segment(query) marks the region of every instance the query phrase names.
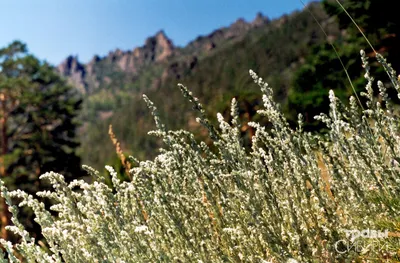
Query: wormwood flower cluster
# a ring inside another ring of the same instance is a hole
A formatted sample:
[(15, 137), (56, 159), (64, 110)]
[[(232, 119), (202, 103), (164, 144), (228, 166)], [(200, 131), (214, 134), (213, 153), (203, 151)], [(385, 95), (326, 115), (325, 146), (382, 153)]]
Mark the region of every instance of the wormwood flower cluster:
[[(237, 100), (232, 100), (230, 122), (218, 114), (219, 127), (214, 127), (207, 119), (202, 105), (183, 85), (178, 86), (201, 114), (197, 121), (206, 126), (213, 141), (213, 148), (195, 140), (194, 135), (185, 130), (169, 131), (161, 122), (156, 108), (148, 98), (144, 98), (153, 114), (157, 127), (151, 134), (161, 137), (166, 145), (154, 160), (137, 162), (130, 170), (131, 182), (121, 182), (112, 167), (106, 166), (111, 176), (112, 188), (108, 186), (98, 172), (87, 166), (83, 168), (96, 179), (91, 184), (77, 180), (67, 184), (62, 175), (51, 172), (40, 177), (53, 183), (54, 191), (38, 192), (38, 196), (52, 199), (55, 204), (50, 208), (58, 214), (53, 216), (36, 198), (21, 191), (9, 192), (0, 181), (2, 195), (9, 205), (14, 225), (7, 228), (21, 236), (21, 243), (14, 245), (4, 240), (0, 241), (5, 251), (3, 262), (20, 262), (21, 256), (27, 262), (331, 262), (351, 257), (381, 256), (394, 257), (389, 251), (369, 251), (341, 254), (334, 242), (345, 239), (348, 229), (388, 229), (393, 232), (398, 227), (399, 205), (400, 120), (388, 97), (383, 83), (378, 81), (379, 97), (373, 96), (373, 79), (369, 74), (368, 62), (365, 53), (361, 52), (367, 80), (366, 92), (362, 93), (364, 107), (358, 97), (351, 97), (347, 107), (330, 92), (330, 113), (317, 116), (330, 130), (324, 135), (313, 135), (302, 130), (302, 119), (300, 115), (298, 128), (292, 130), (272, 97), (272, 89), (251, 70), (250, 75), (261, 89), (264, 108), (258, 111), (271, 124), (269, 129), (257, 123), (248, 123), (256, 130), (250, 150), (242, 146)], [(18, 206), (29, 206), (35, 213), (37, 222), (41, 225), (48, 249), (38, 246), (17, 220), (17, 207), (11, 203), (15, 197), (23, 201)], [(377, 59), (383, 64), (395, 88), (399, 90), (399, 83), (394, 72), (381, 56)], [(392, 246), (395, 242), (389, 238)]]

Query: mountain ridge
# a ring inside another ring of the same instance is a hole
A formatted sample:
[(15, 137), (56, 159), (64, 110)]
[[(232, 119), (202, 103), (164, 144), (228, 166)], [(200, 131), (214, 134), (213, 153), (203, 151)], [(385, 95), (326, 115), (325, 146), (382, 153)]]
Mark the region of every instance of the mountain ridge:
[[(69, 56), (56, 67), (58, 72), (64, 77), (83, 94), (89, 94), (99, 87), (101, 80), (96, 79), (96, 64), (107, 59), (111, 63), (115, 63), (120, 71), (136, 76), (146, 66), (153, 63), (162, 63), (172, 56), (178, 57), (191, 53), (195, 56), (203, 52), (208, 52), (216, 48), (221, 42), (226, 41), (234, 40), (246, 34), (249, 30), (270, 24), (271, 20), (258, 11), (253, 21), (247, 22), (242, 18), (238, 19), (229, 26), (217, 29), (208, 34), (199, 36), (183, 47), (179, 47), (174, 45), (172, 40), (166, 35), (165, 31), (161, 29), (152, 36), (147, 37), (143, 45), (124, 51), (118, 48), (104, 56), (94, 55), (92, 59), (86, 64), (80, 62), (77, 56)], [(198, 58), (192, 58), (194, 62)]]

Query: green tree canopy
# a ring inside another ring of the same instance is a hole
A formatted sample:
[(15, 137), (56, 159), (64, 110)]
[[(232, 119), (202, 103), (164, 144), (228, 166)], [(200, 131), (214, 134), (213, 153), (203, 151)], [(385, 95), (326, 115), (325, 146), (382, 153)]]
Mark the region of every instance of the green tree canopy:
[[(24, 189), (31, 194), (46, 187), (40, 183), (38, 177), (45, 172), (53, 171), (65, 174), (69, 179), (81, 176), (80, 159), (75, 152), (79, 144), (76, 139), (76, 130), (78, 124), (75, 119), (80, 108), (81, 102), (77, 92), (69, 86), (58, 76), (53, 67), (29, 54), (25, 44), (15, 41), (7, 47), (0, 49), (0, 174), (11, 189), (16, 188)], [(3, 206), (2, 226), (8, 218)], [(30, 218), (25, 221), (28, 228), (34, 227)], [(3, 231), (3, 236), (7, 234)]]
[[(385, 56), (395, 69), (399, 70), (400, 56), (398, 47), (400, 43), (400, 16), (398, 15), (396, 2), (385, 0), (369, 0), (365, 1), (349, 0), (343, 1), (343, 9), (336, 1), (324, 0), (323, 5), (327, 13), (336, 18), (343, 33), (333, 43), (351, 79), (356, 92), (362, 90), (365, 84), (359, 51), (364, 48), (370, 58), (375, 56), (374, 50), (370, 48), (367, 42), (344, 10), (345, 9), (356, 22), (361, 30), (372, 44), (377, 52)], [(320, 124), (313, 119), (316, 114), (322, 112), (327, 112), (329, 105), (327, 98), (328, 90), (333, 89), (338, 97), (344, 100), (354, 93), (349, 82), (339, 58), (329, 43), (317, 45), (313, 47), (314, 52), (306, 58), (306, 62), (296, 73), (290, 90), (286, 107), (290, 120), (295, 121), (297, 117), (297, 112), (304, 113), (306, 121), (306, 128), (312, 130), (321, 128)], [(377, 64), (371, 60), (371, 71), (377, 80), (388, 81), (387, 75)]]

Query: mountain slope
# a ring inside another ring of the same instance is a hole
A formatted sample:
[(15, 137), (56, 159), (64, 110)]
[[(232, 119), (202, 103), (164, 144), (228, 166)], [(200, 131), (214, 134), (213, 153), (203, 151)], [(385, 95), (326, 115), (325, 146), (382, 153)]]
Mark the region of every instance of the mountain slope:
[[(141, 98), (145, 92), (156, 104), (167, 127), (172, 129), (183, 128), (189, 129), (199, 136), (206, 134), (193, 119), (194, 113), (175, 85), (179, 82), (185, 84), (204, 103), (213, 119), (217, 110), (228, 117), (230, 100), (233, 96), (239, 99), (243, 123), (253, 119), (258, 103), (259, 92), (252, 83), (247, 70), (253, 69), (274, 87), (276, 97), (281, 103), (285, 103), (293, 72), (299, 66), (310, 51), (309, 46), (325, 40), (324, 34), (307, 11), (301, 11), (273, 20), (267, 18), (260, 14), (250, 23), (240, 19), (228, 27), (219, 29), (206, 36), (199, 37), (184, 47), (175, 47), (162, 30), (148, 39), (142, 47), (135, 48), (131, 51), (116, 50), (101, 58), (97, 55), (86, 65), (81, 64), (75, 57), (69, 57), (58, 68), (60, 73), (79, 89), (85, 96), (84, 109), (81, 117), (85, 124), (80, 132), (82, 141), (83, 162), (100, 169), (106, 163), (112, 163), (115, 156), (113, 146), (107, 135), (108, 125), (113, 124), (115, 134), (121, 141), (123, 150), (140, 158), (151, 157), (156, 154), (154, 150), (159, 144), (156, 139), (147, 136), (147, 132), (154, 128), (151, 116)], [(319, 3), (312, 3), (310, 9), (332, 37), (339, 34), (336, 24), (325, 13)], [(251, 130), (245, 126), (243, 130), (251, 135)]]

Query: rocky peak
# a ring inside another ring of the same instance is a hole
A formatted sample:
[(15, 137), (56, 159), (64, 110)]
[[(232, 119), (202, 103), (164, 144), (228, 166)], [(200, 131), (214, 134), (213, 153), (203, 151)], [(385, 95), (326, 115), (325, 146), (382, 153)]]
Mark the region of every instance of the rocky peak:
[(162, 61), (166, 58), (172, 54), (175, 48), (170, 39), (165, 35), (164, 31), (158, 31), (154, 36), (147, 38), (143, 46), (134, 48), (132, 51), (123, 51), (120, 49), (116, 49), (115, 51), (109, 52), (105, 59), (109, 60), (111, 63), (115, 63), (122, 71), (136, 74), (144, 65), (155, 62)]
[(251, 24), (247, 23), (243, 18), (239, 18), (237, 21), (232, 24), (227, 28), (226, 28), (224, 36), (225, 39), (235, 38), (239, 36), (243, 35), (251, 28)]
[(147, 39), (144, 46), (143, 45), (142, 51), (144, 51), (145, 55), (145, 57), (155, 61), (161, 61), (172, 54), (175, 48), (171, 40), (166, 36), (164, 31), (162, 30), (158, 32), (157, 31), (156, 35)]
[(79, 62), (77, 56), (75, 56), (69, 55), (58, 67), (58, 71), (63, 75), (69, 75), (74, 73), (75, 72), (84, 70), (84, 66)]
[(231, 29), (236, 30), (248, 29), (250, 25), (242, 18), (240, 18), (236, 20), (230, 27)]
[(153, 63), (165, 60), (165, 59), (173, 54), (175, 48), (170, 39), (166, 35), (164, 31), (158, 31), (154, 36), (147, 38), (143, 46), (134, 48), (132, 51), (122, 51), (118, 49), (114, 52), (110, 53), (108, 57), (110, 58), (112, 62), (116, 62), (120, 69), (126, 72), (137, 74), (143, 66)]
[(212, 50), (220, 45), (220, 43), (224, 43), (229, 40), (236, 40), (246, 35), (250, 30), (270, 24), (271, 20), (259, 12), (251, 23), (247, 22), (242, 18), (237, 19), (234, 23), (227, 27), (220, 28), (216, 30), (205, 36), (200, 36), (193, 41), (188, 44), (188, 47), (197, 50), (205, 51), (207, 52)]
[(90, 76), (91, 75), (94, 73), (94, 69), (95, 65), (102, 59), (97, 55), (95, 55), (86, 66), (87, 72)]
[(168, 47), (173, 48), (173, 46), (172, 42), (166, 35), (164, 31), (165, 30), (161, 30), (156, 33), (155, 38), (156, 38), (158, 43), (163, 46), (170, 46)]
[(85, 82), (85, 77), (86, 73), (85, 66), (79, 62), (78, 57), (76, 56), (68, 56), (57, 68), (57, 69), (61, 76), (65, 77), (68, 81), (69, 84), (78, 88), (82, 93), (86, 93), (87, 86)]
[(118, 61), (126, 52), (125, 52), (118, 48), (114, 51), (110, 51), (107, 56), (106, 59), (110, 60), (112, 62)]
[(254, 27), (258, 27), (269, 24), (270, 23), (270, 19), (262, 14), (260, 11), (259, 13), (257, 13), (256, 17), (251, 23), (252, 26)]

